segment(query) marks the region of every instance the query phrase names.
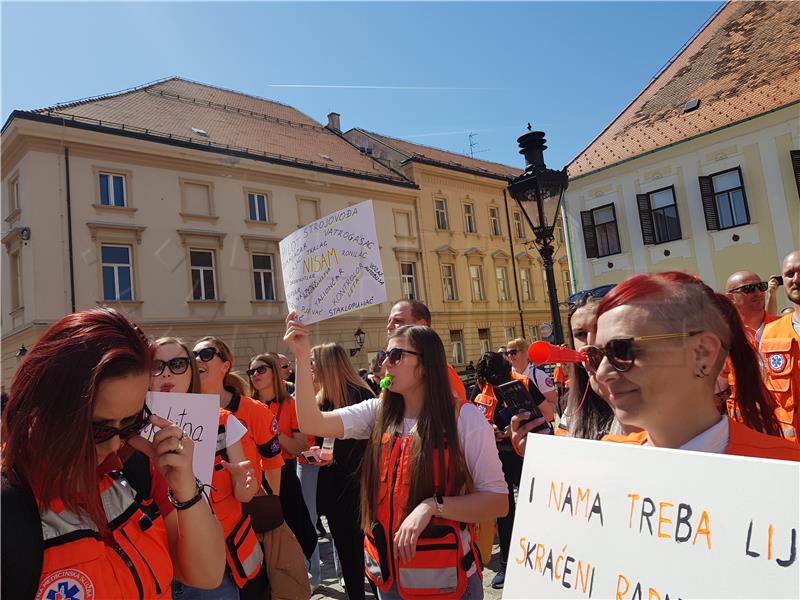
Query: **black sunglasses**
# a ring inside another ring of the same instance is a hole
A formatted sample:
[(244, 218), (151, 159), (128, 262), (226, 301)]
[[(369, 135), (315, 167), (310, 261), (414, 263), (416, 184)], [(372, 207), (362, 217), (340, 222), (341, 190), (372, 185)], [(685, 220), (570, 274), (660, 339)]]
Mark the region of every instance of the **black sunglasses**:
[(512, 350), (507, 350), (503, 352), (504, 355), (510, 357), (514, 357), (517, 355), (518, 351), (517, 349), (510, 349)]
[(387, 360), (390, 365), (394, 366), (400, 363), (404, 354), (411, 354), (420, 357), (423, 355), (420, 353), (400, 348), (394, 348), (387, 351), (384, 360), (385, 363)]
[(142, 413), (123, 419), (123, 423), (132, 419), (134, 420), (119, 428), (117, 428), (98, 423), (92, 423), (94, 443), (99, 444), (109, 440), (118, 435), (122, 440), (126, 440), (139, 434), (149, 423), (149, 419), (152, 414), (147, 405), (144, 405)]
[(690, 337), (702, 332), (700, 331), (632, 337), (611, 340), (602, 347), (594, 346), (585, 346), (581, 351), (585, 353), (587, 366), (592, 372), (597, 372), (604, 357), (608, 360), (612, 367), (619, 372), (627, 372), (633, 367), (636, 356), (635, 344), (647, 341), (656, 341)]
[(607, 285), (600, 286), (587, 290), (577, 292), (571, 295), (567, 299), (567, 304), (570, 306), (582, 306), (587, 302), (589, 298), (603, 298), (610, 290), (614, 288), (616, 284), (605, 284)]
[(754, 283), (742, 285), (732, 289), (727, 293), (738, 293), (751, 294), (757, 291), (762, 292), (766, 292), (768, 288), (768, 282), (761, 282), (757, 283)]
[(262, 365), (252, 368), (246, 370), (246, 374), (251, 377), (257, 373), (257, 374), (261, 375), (265, 374), (268, 370), (272, 370), (269, 365)]
[(179, 375), (185, 373), (189, 367), (190, 363), (190, 359), (187, 357), (176, 357), (166, 361), (155, 359), (153, 363), (151, 372), (152, 376), (160, 376), (164, 371), (167, 367), (172, 374)]
[(200, 358), (200, 360), (204, 362), (208, 362), (212, 360), (215, 356), (219, 356), (220, 360), (225, 361), (226, 359), (224, 353), (220, 351), (214, 347), (206, 347), (199, 351), (193, 351), (194, 358)]

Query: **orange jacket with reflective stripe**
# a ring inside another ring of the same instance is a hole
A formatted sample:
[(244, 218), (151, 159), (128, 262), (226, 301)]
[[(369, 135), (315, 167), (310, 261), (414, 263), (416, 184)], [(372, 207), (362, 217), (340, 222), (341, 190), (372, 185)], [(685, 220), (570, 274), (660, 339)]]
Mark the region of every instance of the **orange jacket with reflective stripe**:
[(792, 313), (764, 326), (760, 349), (764, 356), (766, 379), (766, 386), (770, 390), (778, 405), (774, 411), (785, 438), (799, 443), (798, 433), (800, 429), (800, 411), (796, 410), (800, 396), (800, 338), (795, 331), (792, 322)]
[(255, 471), (255, 478), (260, 482), (262, 478), (262, 470), (280, 469), (285, 463), (281, 455), (281, 448), (278, 436), (278, 420), (266, 405), (254, 399), (234, 392), (231, 400), (226, 409), (234, 414), (248, 430), (247, 434), (241, 441), (246, 459), (250, 460)]
[[(494, 425), (494, 416), (497, 406), (497, 399), (492, 385), (487, 383), (482, 389), (480, 394), (475, 397), (474, 402), (487, 419), (490, 425)], [(512, 370), (511, 375), (512, 379), (521, 380), (527, 390), (529, 388), (529, 378)]]
[(151, 599), (172, 598), (171, 584), (173, 571), (164, 519), (150, 502), (150, 498), (136, 497), (136, 493), (120, 471), (112, 471), (101, 478), (99, 490), (111, 533), (111, 540), (102, 540), (94, 524), (84, 514), (78, 515), (68, 510), (59, 502), (52, 503), (41, 515), (44, 545), (44, 556), (41, 577), (35, 600), (51, 600), (57, 598), (79, 598), (83, 600), (100, 600), (116, 598), (133, 599)]
[(212, 477), (211, 506), (212, 510), (222, 526), (225, 539), (227, 561), (232, 575), (238, 587), (242, 588), (246, 582), (258, 574), (264, 559), (262, 548), (253, 530), (249, 516), (243, 513), (242, 504), (235, 498), (231, 476), (222, 464), (223, 460), (227, 461), (226, 427), (230, 412), (221, 408), (214, 468)]
[[(724, 454), (731, 455), (793, 461), (800, 461), (800, 446), (794, 443), (775, 436), (771, 436), (751, 429), (745, 425), (727, 416), (729, 423), (729, 438)], [(643, 431), (626, 435), (606, 435), (601, 440), (622, 443), (644, 445), (647, 440), (647, 433)]]
[[(414, 458), (411, 437), (383, 433), (380, 460), (380, 479), (378, 492), (377, 520), (365, 534), (364, 552), (367, 576), (384, 592), (389, 590), (393, 583), (397, 584), (400, 596), (404, 598), (428, 598), (432, 596), (445, 599), (460, 599), (466, 588), (467, 575), (479, 555), (475, 545), (474, 528), (470, 525), (434, 516), (418, 539), (415, 556), (408, 562), (402, 562), (394, 551), (393, 542), (395, 534), (407, 516), (406, 509), (410, 491)], [(451, 460), (449, 451), (430, 450), (434, 468), (434, 479), (438, 485), (442, 471), (448, 473)], [(444, 496), (462, 495), (465, 491), (455, 489), (445, 476)], [(459, 413), (465, 402), (460, 402), (457, 408)], [(478, 564), (475, 571), (480, 573), (482, 567)]]

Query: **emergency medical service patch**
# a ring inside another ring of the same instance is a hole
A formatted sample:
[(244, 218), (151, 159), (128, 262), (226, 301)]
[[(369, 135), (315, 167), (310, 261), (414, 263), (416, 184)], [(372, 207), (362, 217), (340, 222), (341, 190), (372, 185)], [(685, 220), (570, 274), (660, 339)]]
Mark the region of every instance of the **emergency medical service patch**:
[(279, 427), (277, 418), (273, 418), (271, 427), (273, 435), (278, 433), (278, 429)]
[(278, 438), (276, 438), (272, 441), (271, 446), (271, 452), (274, 454), (278, 454), (280, 451), (280, 443)]
[(779, 354), (771, 354), (769, 357), (769, 366), (771, 371), (777, 373), (782, 372), (785, 368), (787, 363), (787, 359), (785, 355), (777, 353)]
[(64, 569), (54, 572), (47, 576), (41, 583), (35, 600), (94, 600), (95, 596), (92, 581), (86, 574), (76, 569)]

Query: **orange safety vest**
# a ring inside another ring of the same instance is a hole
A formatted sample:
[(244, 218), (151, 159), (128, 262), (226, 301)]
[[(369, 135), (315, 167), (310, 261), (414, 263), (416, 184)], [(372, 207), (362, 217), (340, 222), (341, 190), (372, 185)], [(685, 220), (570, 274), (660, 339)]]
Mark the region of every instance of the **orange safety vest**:
[[(492, 385), (487, 383), (482, 389), (480, 394), (475, 397), (474, 402), (480, 411), (483, 413), (490, 425), (494, 425), (494, 416), (497, 406), (497, 399)], [(527, 376), (511, 371), (512, 379), (516, 379), (522, 381), (526, 389), (529, 389), (529, 379)]]
[(221, 408), (220, 413), (214, 469), (212, 477), (211, 506), (212, 510), (222, 526), (225, 539), (227, 562), (237, 587), (242, 588), (247, 582), (258, 574), (264, 559), (263, 551), (252, 527), (249, 515), (243, 513), (242, 504), (235, 498), (231, 477), (222, 464), (223, 460), (228, 461), (226, 442), (226, 431), (227, 421), (231, 413)]
[(112, 536), (112, 540), (103, 540), (98, 533), (95, 524), (84, 514), (76, 514), (68, 510), (58, 501), (51, 503), (41, 514), (44, 549), (42, 572), (35, 600), (78, 598), (82, 600), (100, 600), (108, 598), (153, 599), (172, 598), (173, 569), (164, 520), (150, 498), (139, 497), (121, 471), (113, 471), (100, 478), (99, 491)]
[[(730, 455), (793, 461), (800, 462), (800, 446), (794, 443), (775, 436), (771, 436), (751, 429), (745, 425), (727, 416), (729, 423), (729, 438), (724, 454)], [(645, 431), (628, 434), (607, 435), (602, 438), (603, 441), (640, 445), (644, 445), (648, 438)]]
[(261, 482), (263, 471), (281, 468), (284, 464), (278, 434), (278, 420), (266, 405), (252, 398), (233, 392), (231, 400), (226, 409), (234, 414), (248, 430), (247, 434), (241, 441), (246, 459), (251, 461), (257, 481)]
[(800, 429), (800, 412), (796, 408), (800, 394), (800, 338), (795, 331), (792, 322), (792, 313), (766, 325), (762, 336), (760, 349), (764, 356), (766, 378), (765, 383), (776, 401), (775, 415), (780, 425), (784, 438), (797, 442)]
[[(466, 589), (468, 573), (472, 570), (480, 574), (479, 554), (473, 525), (434, 516), (417, 541), (416, 552), (411, 561), (403, 563), (395, 553), (393, 543), (395, 533), (407, 516), (405, 509), (411, 487), (413, 463), (411, 436), (382, 434), (380, 460), (380, 479), (378, 493), (377, 519), (365, 534), (364, 549), (366, 575), (385, 593), (396, 583), (401, 598), (425, 598), (460, 599)], [(463, 490), (454, 489), (448, 480), (441, 485), (441, 474), (448, 472), (451, 457), (447, 448), (442, 452), (434, 449), (430, 455), (434, 461), (434, 479), (437, 489), (444, 495), (461, 495)], [(465, 404), (460, 401), (458, 411)]]

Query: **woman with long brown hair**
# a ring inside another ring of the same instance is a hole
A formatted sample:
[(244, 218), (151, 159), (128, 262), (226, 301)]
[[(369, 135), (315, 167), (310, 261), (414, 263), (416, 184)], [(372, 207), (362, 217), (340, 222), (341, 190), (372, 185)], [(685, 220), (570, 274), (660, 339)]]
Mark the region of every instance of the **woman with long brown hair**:
[[(365, 534), (365, 556), (367, 576), (377, 585), (380, 599), (399, 598), (411, 593), (446, 598), (483, 598), (481, 572), (472, 523), (501, 516), (507, 512), (507, 490), (490, 425), (475, 406), (455, 398), (449, 383), (445, 352), (441, 339), (429, 326), (398, 327), (389, 337), (385, 364), (392, 384), (379, 398), (322, 413), (313, 394), (309, 332), (292, 311), (287, 318), (287, 331), (284, 339), (296, 356), (297, 409), (301, 430), (323, 437), (369, 439), (362, 468), (361, 519)], [(437, 552), (425, 551), (436, 546)]]
[[(148, 412), (145, 402), (153, 360), (153, 347), (140, 330), (117, 311), (99, 308), (68, 315), (52, 325), (30, 349), (14, 374), (2, 425), (3, 443), (3, 598), (74, 596), (100, 598), (123, 597), (170, 598), (173, 576), (199, 589), (219, 586), (226, 565), (222, 529), (211, 511), (192, 470), (193, 441), (177, 426)], [(148, 423), (160, 427), (151, 443), (138, 435)]]
[[(365, 598), (364, 574), (363, 531), (360, 518), (361, 463), (368, 443), (364, 440), (344, 439), (335, 441), (333, 449), (333, 463), (320, 468), (317, 492), (318, 513), (326, 515), (340, 563), (346, 591), (350, 600), (359, 600)], [(357, 404), (374, 397), (372, 391), (354, 369), (345, 350), (339, 344), (328, 343), (315, 346), (311, 349), (311, 370), (313, 382), (320, 387), (316, 397), (321, 410), (325, 412)], [(317, 445), (323, 445), (323, 438), (317, 438)]]

